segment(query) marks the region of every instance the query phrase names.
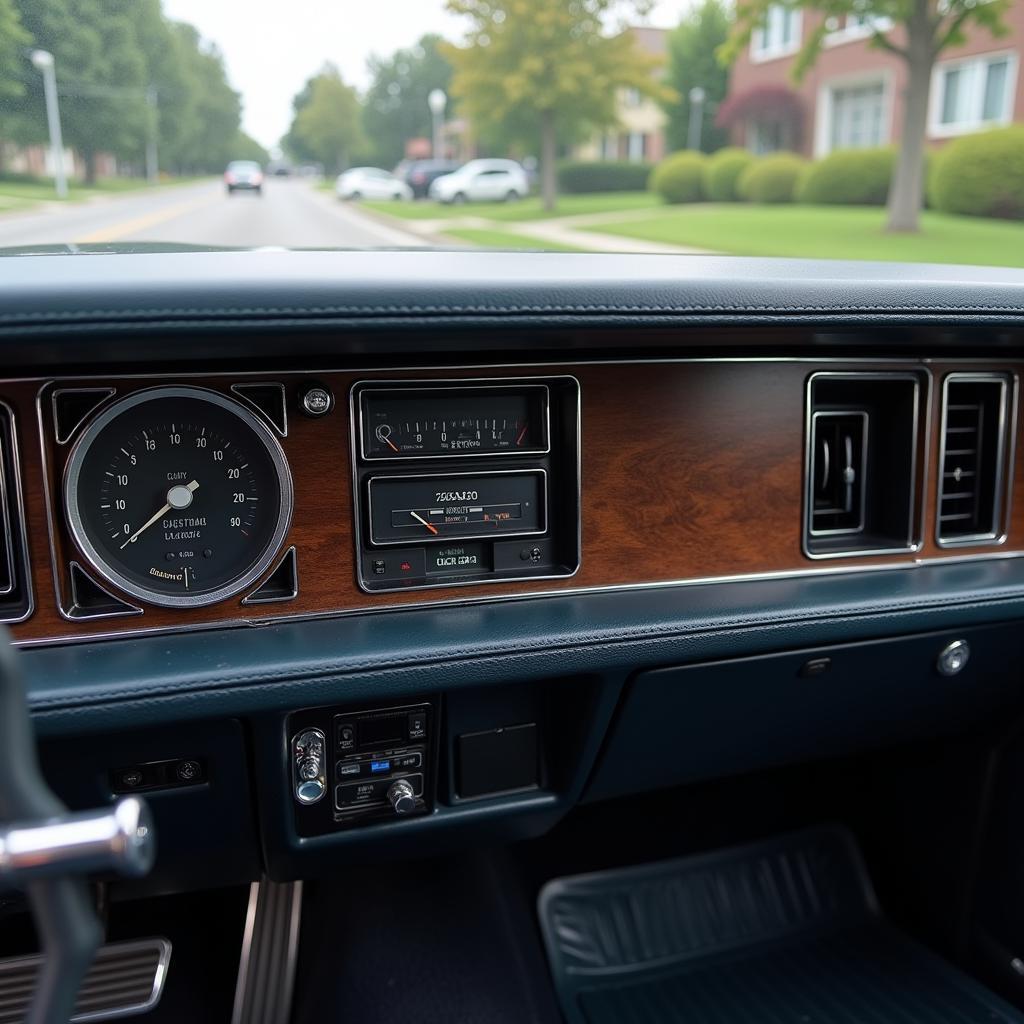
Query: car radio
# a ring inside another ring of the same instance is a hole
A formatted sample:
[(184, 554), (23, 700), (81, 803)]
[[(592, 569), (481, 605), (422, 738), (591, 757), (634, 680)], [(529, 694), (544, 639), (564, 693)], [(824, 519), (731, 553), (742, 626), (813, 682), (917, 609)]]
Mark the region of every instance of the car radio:
[(289, 746), (292, 789), (298, 834), (305, 836), (321, 834), (343, 827), (385, 819), (427, 813), (432, 809), (432, 764), (434, 708), (428, 703), (353, 712), (339, 709), (317, 709), (295, 713), (289, 720)]
[(358, 584), (372, 592), (572, 576), (579, 567), (579, 384), (573, 377), (492, 381), (364, 382), (354, 385), (351, 400)]

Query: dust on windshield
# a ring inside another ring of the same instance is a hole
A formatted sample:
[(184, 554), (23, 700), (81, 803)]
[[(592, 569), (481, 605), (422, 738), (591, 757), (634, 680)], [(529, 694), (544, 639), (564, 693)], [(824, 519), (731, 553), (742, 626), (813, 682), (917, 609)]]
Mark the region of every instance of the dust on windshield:
[(390, 0), (362, 7), (333, 0), (239, 5), (212, 0), (0, 0), (0, 248), (7, 251), (53, 246), (142, 250), (150, 243), (226, 247), (527, 249), (551, 251), (789, 256), (1024, 266), (1024, 4), (1005, 0), (743, 0)]

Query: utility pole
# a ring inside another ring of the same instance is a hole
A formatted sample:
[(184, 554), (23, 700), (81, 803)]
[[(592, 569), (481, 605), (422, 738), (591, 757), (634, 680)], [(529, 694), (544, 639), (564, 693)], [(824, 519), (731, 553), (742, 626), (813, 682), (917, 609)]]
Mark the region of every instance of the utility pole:
[(64, 163), (64, 152), (59, 111), (55, 70), (55, 61), (52, 53), (44, 50), (33, 50), (29, 56), (34, 67), (42, 73), (50, 144), (57, 198), (63, 199), (67, 197), (68, 191)]
[(701, 142), (704, 103), (706, 98), (705, 90), (698, 85), (689, 90), (690, 108), (687, 135), (687, 150), (700, 150)]
[(146, 101), (150, 109), (149, 128), (146, 149), (146, 174), (149, 184), (156, 184), (158, 180), (158, 140), (159, 121), (158, 94), (155, 86), (151, 85), (146, 89)]
[(443, 154), (442, 132), (443, 118), (447, 103), (447, 97), (444, 91), (439, 88), (435, 88), (428, 94), (428, 105), (432, 115), (433, 140), (432, 145), (432, 155), (435, 160), (442, 158)]

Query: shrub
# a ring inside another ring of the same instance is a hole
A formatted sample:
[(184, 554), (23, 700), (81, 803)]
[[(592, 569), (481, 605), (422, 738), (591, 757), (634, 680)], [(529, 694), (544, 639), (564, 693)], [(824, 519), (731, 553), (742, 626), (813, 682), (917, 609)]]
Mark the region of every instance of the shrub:
[(930, 182), (930, 197), (936, 208), (948, 213), (1019, 219), (1024, 218), (1024, 127), (1019, 125), (963, 137), (951, 143), (938, 160)]
[(566, 193), (579, 193), (634, 191), (645, 191), (647, 187), (653, 164), (642, 162), (614, 161), (567, 161), (560, 164), (558, 170), (558, 181), (560, 190)]
[(703, 171), (708, 159), (704, 154), (692, 151), (685, 151), (672, 154), (659, 163), (652, 173), (649, 187), (669, 203), (680, 203), (699, 202), (703, 197)]
[(794, 153), (776, 153), (755, 160), (740, 176), (737, 186), (741, 198), (757, 203), (785, 203), (794, 201), (797, 184), (806, 166), (806, 162)]
[(737, 189), (739, 177), (755, 159), (752, 153), (744, 149), (733, 147), (727, 147), (711, 155), (704, 169), (703, 180), (704, 193), (709, 200), (717, 202), (732, 202), (740, 199)]
[(801, 203), (832, 205), (885, 205), (896, 157), (893, 148), (876, 148), (837, 151), (810, 165), (799, 183), (796, 198)]

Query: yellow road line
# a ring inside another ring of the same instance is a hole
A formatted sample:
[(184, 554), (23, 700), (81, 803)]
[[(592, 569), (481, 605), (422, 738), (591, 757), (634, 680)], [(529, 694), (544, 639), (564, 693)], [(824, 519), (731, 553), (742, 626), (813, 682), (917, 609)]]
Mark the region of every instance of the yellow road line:
[(116, 241), (156, 225), (209, 205), (219, 200), (219, 192), (166, 207), (98, 230), (74, 240), (79, 244), (103, 243)]

